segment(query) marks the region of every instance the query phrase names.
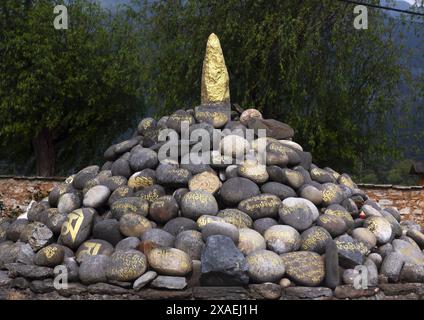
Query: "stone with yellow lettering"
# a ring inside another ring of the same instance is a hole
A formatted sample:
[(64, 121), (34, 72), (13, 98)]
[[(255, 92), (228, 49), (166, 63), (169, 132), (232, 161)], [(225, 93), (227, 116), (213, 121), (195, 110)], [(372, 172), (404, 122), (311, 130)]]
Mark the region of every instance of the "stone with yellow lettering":
[(343, 174), (339, 176), (337, 180), (339, 184), (345, 185), (346, 186), (352, 189), (357, 189), (357, 185), (356, 185), (348, 174)]
[(167, 119), (167, 127), (174, 130), (178, 133), (181, 133), (182, 125), (183, 121), (187, 127), (195, 123), (195, 120), (191, 114), (183, 110), (178, 110)]
[(252, 218), (247, 214), (241, 210), (228, 208), (223, 210), (219, 211), (217, 216), (223, 218), (224, 221), (228, 223), (232, 224), (238, 228), (252, 228), (253, 222)]
[(355, 228), (352, 232), (352, 237), (357, 240), (363, 242), (368, 249), (371, 249), (375, 247), (377, 243), (377, 240), (375, 236), (369, 229), (365, 228)]
[(134, 190), (135, 191), (137, 191), (153, 185), (156, 184), (156, 175), (154, 170), (150, 169), (145, 169), (143, 170), (135, 173), (129, 178), (128, 182), (128, 186)]
[(214, 196), (210, 193), (206, 191), (200, 190), (195, 190), (187, 193), (182, 197), (181, 204), (181, 211), (183, 216), (192, 219), (196, 219), (203, 215), (216, 215), (218, 212), (218, 205), (216, 200)]
[(317, 225), (321, 227), (322, 227), (329, 232), (332, 237), (336, 237), (346, 232), (347, 230), (347, 226), (345, 221), (342, 217), (330, 214), (321, 214), (317, 220)]
[(316, 167), (311, 168), (310, 173), (312, 180), (322, 184), (329, 183), (335, 183), (336, 181), (331, 173), (326, 170), (319, 168), (315, 166)]
[(222, 185), (221, 181), (220, 180), (217, 175), (211, 172), (205, 172), (201, 173), (194, 176), (189, 180), (188, 185), (190, 191), (201, 190), (206, 191), (212, 194), (214, 194), (219, 190)]
[(83, 189), (86, 182), (91, 179), (95, 178), (99, 172), (100, 168), (96, 165), (92, 165), (85, 168), (81, 170), (76, 174), (75, 175), (72, 180), (72, 184), (74, 188), (81, 190)]
[(323, 199), (323, 196), (321, 190), (320, 190), (314, 186), (309, 184), (307, 185), (303, 185), (299, 190), (299, 196), (310, 201), (315, 205), (318, 206), (322, 203)]
[(267, 217), (277, 217), (279, 208), (281, 204), (281, 200), (277, 196), (269, 194), (263, 194), (241, 201), (238, 206), (238, 209), (246, 213), (254, 220)]
[(344, 268), (353, 268), (357, 265), (361, 265), (364, 261), (365, 255), (369, 254), (369, 251), (365, 244), (347, 235), (343, 235), (335, 239), (335, 242), (338, 249), (339, 259), (340, 265)]
[(264, 232), (264, 236), (268, 249), (278, 254), (290, 252), (299, 250), (300, 244), (300, 235), (297, 230), (290, 226), (286, 225), (275, 225), (270, 227)]
[(284, 254), (280, 256), (283, 263), (284, 264), (287, 277), (298, 285), (314, 287), (320, 285), (324, 279), (325, 275), (325, 271), (324, 260), (317, 252), (301, 251)]
[(269, 179), (269, 175), (264, 164), (262, 164), (255, 160), (246, 160), (239, 166), (238, 171), (238, 175), (245, 178), (249, 179), (256, 183), (260, 183), (258, 184), (264, 183)]
[(205, 245), (202, 239), (202, 234), (195, 230), (187, 230), (180, 233), (176, 236), (175, 243), (175, 248), (176, 248), (185, 252), (190, 256), (191, 260), (200, 260), (202, 251)]
[(143, 135), (149, 130), (155, 129), (157, 127), (157, 123), (155, 119), (148, 117), (150, 118), (145, 118), (140, 121), (137, 128), (137, 132), (141, 135)]
[(339, 205), (335, 204), (336, 205), (331, 205), (323, 212), (327, 215), (329, 215), (336, 216), (342, 218), (345, 222), (347, 229), (352, 229), (354, 226), (354, 220), (350, 213), (343, 207)]
[(120, 186), (114, 191), (113, 191), (108, 200), (109, 207), (111, 207), (115, 201), (119, 200), (120, 199), (129, 197), (133, 197), (134, 195), (133, 189), (127, 186)]
[(207, 215), (202, 215), (202, 216), (198, 218), (196, 222), (198, 229), (202, 230), (207, 224), (214, 222), (225, 222), (225, 221), (222, 217)]
[(152, 228), (152, 224), (148, 219), (143, 216), (136, 214), (130, 213), (122, 216), (119, 222), (120, 226), (119, 227), (120, 231), (124, 236), (129, 237), (139, 237), (147, 230)]
[(149, 218), (159, 224), (164, 224), (170, 220), (178, 216), (179, 206), (177, 202), (173, 196), (163, 196), (151, 203), (149, 211)]
[(327, 206), (329, 206), (333, 204), (338, 204), (342, 202), (344, 200), (343, 193), (342, 189), (337, 185), (333, 183), (326, 183), (322, 185), (322, 189), (321, 189), (323, 197), (323, 200), (322, 205), (326, 207)]
[(150, 251), (147, 257), (148, 257), (149, 266), (153, 269), (159, 274), (163, 275), (176, 276), (184, 276), (188, 274), (192, 271), (192, 263), (191, 259), (188, 254), (181, 250), (173, 248), (157, 248)]
[(304, 231), (301, 235), (301, 240), (300, 249), (303, 251), (312, 251), (321, 254), (325, 253), (326, 248), (328, 243), (333, 239), (330, 234), (327, 230), (323, 228), (318, 226), (314, 226)]
[(88, 256), (101, 255), (110, 256), (114, 251), (114, 249), (112, 245), (106, 241), (98, 239), (90, 239), (92, 240), (85, 241), (78, 249), (76, 253), (76, 260), (80, 263)]
[(195, 117), (198, 122), (203, 123), (207, 123), (211, 125), (215, 128), (222, 128), (229, 121), (231, 117), (230, 106), (229, 104), (221, 103), (214, 104), (208, 104), (195, 107)]
[(112, 176), (99, 183), (104, 186), (108, 187), (111, 192), (115, 191), (118, 188), (122, 186), (126, 186), (128, 179), (122, 176)]
[(238, 249), (246, 256), (255, 251), (260, 250), (265, 250), (266, 248), (266, 243), (264, 238), (261, 234), (254, 230), (247, 228), (243, 228), (239, 229), (239, 236)]
[(91, 232), (95, 212), (94, 209), (88, 208), (81, 208), (83, 209), (78, 209), (68, 214), (67, 219), (62, 226), (60, 237), (61, 242), (66, 246), (72, 249), (77, 249), (89, 236)]
[(134, 281), (147, 271), (147, 261), (146, 257), (142, 252), (135, 250), (129, 250), (125, 251), (119, 250), (113, 253), (110, 257), (106, 269), (107, 280), (112, 280), (125, 282), (128, 281)]
[(122, 198), (116, 201), (112, 204), (111, 209), (112, 214), (115, 219), (120, 220), (124, 215), (129, 214), (133, 214), (141, 216), (147, 216), (149, 209), (149, 203), (145, 200), (140, 197), (128, 197), (126, 198)]
[(166, 164), (160, 164), (156, 169), (156, 178), (158, 183), (162, 185), (177, 186), (186, 186), (191, 178), (192, 176), (190, 172), (186, 169), (180, 168), (176, 165)]
[(39, 266), (50, 267), (54, 267), (62, 263), (65, 256), (65, 251), (63, 246), (55, 244), (53, 244), (43, 248), (37, 252), (34, 258), (34, 263)]
[(165, 190), (162, 186), (156, 184), (149, 187), (147, 187), (135, 193), (135, 196), (147, 201), (148, 203), (152, 203), (153, 202), (159, 198), (166, 195)]
[(371, 231), (375, 236), (379, 245), (382, 245), (389, 242), (391, 240), (392, 236), (392, 228), (389, 222), (384, 218), (382, 217), (372, 216), (368, 218), (367, 218), (364, 223), (364, 227)]
[(246, 257), (247, 264), (248, 268), (248, 274), (252, 282), (256, 283), (260, 283), (271, 282), (276, 283), (280, 281), (283, 277), (285, 273), (285, 267), (283, 262), (279, 255), (274, 252), (267, 250), (259, 250), (253, 252)]

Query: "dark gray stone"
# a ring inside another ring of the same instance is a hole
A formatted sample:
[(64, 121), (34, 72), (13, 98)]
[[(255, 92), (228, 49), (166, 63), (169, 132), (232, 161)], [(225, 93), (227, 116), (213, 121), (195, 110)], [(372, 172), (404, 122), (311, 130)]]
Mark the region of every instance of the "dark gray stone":
[(193, 175), (187, 170), (174, 165), (164, 164), (160, 164), (156, 169), (156, 176), (158, 184), (162, 185), (175, 186), (186, 186)]
[(65, 255), (65, 251), (64, 247), (56, 244), (53, 244), (43, 248), (37, 252), (34, 259), (34, 263), (39, 266), (52, 267), (54, 267), (62, 263)]
[(204, 251), (202, 252), (201, 263), (201, 284), (207, 286), (228, 286), (246, 285), (249, 280), (247, 273), (248, 269), (245, 257), (243, 255), (237, 248), (234, 243), (230, 238), (220, 235), (216, 235), (208, 238)]
[(140, 171), (147, 168), (154, 169), (158, 164), (158, 156), (156, 152), (150, 149), (145, 148), (141, 148), (131, 153), (131, 155), (129, 161), (130, 166), (133, 171)]
[(224, 182), (220, 190), (220, 196), (225, 203), (229, 205), (238, 205), (241, 201), (252, 197), (260, 194), (259, 187), (252, 181), (246, 178), (240, 177), (235, 177), (237, 178), (232, 178)]
[(335, 215), (327, 214), (321, 214), (317, 220), (317, 225), (324, 228), (326, 230), (327, 230), (332, 237), (336, 237), (340, 235), (341, 235), (347, 231), (347, 228), (345, 220), (341, 217)]
[(218, 206), (217, 202), (215, 198), (211, 193), (205, 191), (199, 190), (191, 191), (187, 193), (182, 197), (181, 204), (181, 211), (183, 216), (192, 219), (196, 219), (203, 215), (216, 215), (218, 212)]
[(335, 240), (338, 249), (340, 265), (345, 268), (353, 268), (357, 265), (363, 265), (365, 255), (368, 253), (368, 249), (363, 243), (356, 240), (349, 236), (345, 235), (346, 236), (341, 236)]
[(301, 235), (301, 242), (300, 249), (303, 251), (313, 251), (322, 254), (326, 251), (327, 244), (333, 239), (326, 229), (316, 226), (308, 229), (304, 231)]
[(116, 244), (115, 249), (116, 250), (128, 251), (129, 250), (136, 250), (138, 247), (140, 243), (140, 239), (139, 239), (136, 237), (127, 237)]
[(90, 208), (84, 208), (82, 209), (78, 209), (74, 211), (68, 215), (66, 220), (62, 227), (60, 238), (61, 242), (66, 246), (72, 249), (76, 249), (89, 237), (92, 228), (95, 211)]
[(95, 224), (93, 228), (93, 236), (95, 239), (99, 239), (104, 240), (108, 242), (114, 246), (120, 241), (124, 238), (123, 237), (119, 230), (119, 223), (117, 220), (113, 219), (105, 219)]
[(390, 252), (384, 259), (381, 266), (380, 273), (388, 277), (389, 281), (392, 282), (398, 282), (402, 268), (404, 264), (404, 261), (401, 254), (397, 252)]
[(160, 224), (164, 224), (170, 220), (178, 216), (179, 206), (177, 202), (173, 196), (163, 196), (156, 200), (151, 203), (149, 211), (149, 217), (155, 222)]
[(132, 170), (131, 172), (130, 162), (127, 160), (123, 158), (119, 158), (113, 162), (111, 169), (113, 177), (114, 176), (122, 176), (126, 178), (128, 178), (131, 176)]
[(142, 199), (139, 197), (126, 197), (128, 198), (123, 198), (116, 201), (112, 204), (111, 209), (112, 214), (115, 219), (120, 220), (123, 215), (130, 214), (134, 214), (146, 217), (148, 215), (149, 205), (147, 201)]
[(185, 277), (163, 276), (158, 276), (151, 282), (150, 286), (154, 288), (163, 289), (178, 290), (182, 290), (186, 288), (187, 286), (187, 281)]
[(106, 270), (107, 278), (111, 280), (122, 281), (133, 281), (140, 277), (147, 269), (147, 261), (146, 256), (142, 253), (138, 251), (132, 250), (127, 251), (117, 250), (111, 256), (108, 263)]
[(34, 265), (26, 265), (18, 263), (10, 263), (5, 265), (6, 269), (9, 270), (9, 275), (12, 277), (20, 276), (29, 279), (43, 279), (51, 277), (53, 277), (53, 270), (52, 268), (36, 266)]
[(332, 240), (327, 243), (325, 253), (325, 282), (327, 287), (334, 289), (340, 284), (340, 269), (339, 264), (338, 249), (336, 243)]
[(271, 194), (272, 194), (278, 197), (282, 200), (283, 200), (290, 197), (296, 197), (296, 192), (290, 187), (281, 183), (277, 182), (268, 182), (261, 186), (261, 189), (262, 193)]
[(84, 259), (79, 267), (79, 278), (83, 284), (90, 284), (106, 282), (107, 281), (106, 270), (109, 263), (110, 258), (107, 256), (99, 254), (100, 255), (89, 255)]
[(254, 220), (262, 218), (269, 217), (274, 218), (278, 216), (278, 210), (281, 204), (281, 200), (277, 196), (269, 194), (260, 194), (262, 195), (255, 196), (241, 201), (238, 206), (238, 209), (246, 213)]
[(200, 232), (193, 230), (187, 230), (178, 234), (175, 239), (175, 248), (179, 249), (185, 252), (189, 255), (192, 260), (200, 260), (203, 249), (205, 244), (202, 239), (202, 235)]
[(255, 220), (253, 223), (253, 229), (257, 231), (262, 235), (264, 235), (265, 231), (271, 227), (278, 224), (278, 223), (275, 219), (271, 218), (260, 218), (262, 219)]
[(157, 277), (157, 273), (154, 271), (148, 271), (140, 277), (134, 282), (133, 288), (135, 291), (139, 291), (140, 289), (144, 287), (152, 281)]

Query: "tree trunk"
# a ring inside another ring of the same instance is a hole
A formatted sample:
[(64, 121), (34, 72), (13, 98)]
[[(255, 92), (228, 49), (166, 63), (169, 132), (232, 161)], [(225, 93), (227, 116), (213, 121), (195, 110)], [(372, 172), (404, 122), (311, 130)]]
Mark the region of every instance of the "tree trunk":
[(53, 141), (52, 132), (48, 129), (44, 127), (33, 139), (33, 147), (35, 152), (36, 162), (36, 168), (37, 176), (53, 176), (55, 171), (55, 153)]

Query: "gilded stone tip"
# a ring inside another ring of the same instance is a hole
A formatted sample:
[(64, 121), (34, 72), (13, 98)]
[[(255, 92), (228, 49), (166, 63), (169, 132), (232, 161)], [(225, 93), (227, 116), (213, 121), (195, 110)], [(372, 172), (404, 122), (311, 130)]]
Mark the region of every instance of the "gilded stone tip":
[(208, 38), (203, 66), (202, 74), (201, 97), (201, 104), (230, 103), (229, 77), (219, 39), (216, 34), (212, 33)]

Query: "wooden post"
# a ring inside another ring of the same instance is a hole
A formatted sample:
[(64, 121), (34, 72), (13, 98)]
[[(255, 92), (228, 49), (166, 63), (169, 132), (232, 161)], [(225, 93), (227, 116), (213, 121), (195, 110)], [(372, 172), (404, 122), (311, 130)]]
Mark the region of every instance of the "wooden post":
[(420, 174), (419, 177), (419, 184), (420, 186), (424, 186), (424, 174)]

